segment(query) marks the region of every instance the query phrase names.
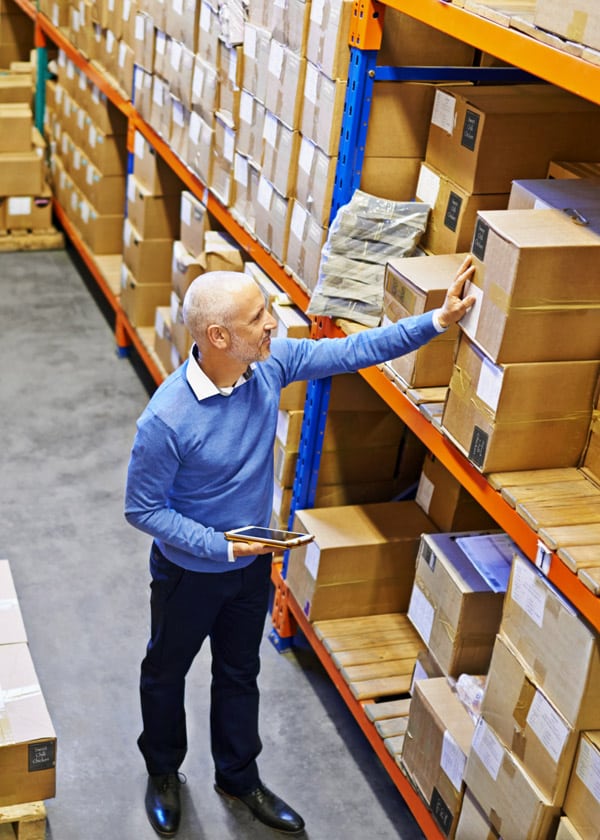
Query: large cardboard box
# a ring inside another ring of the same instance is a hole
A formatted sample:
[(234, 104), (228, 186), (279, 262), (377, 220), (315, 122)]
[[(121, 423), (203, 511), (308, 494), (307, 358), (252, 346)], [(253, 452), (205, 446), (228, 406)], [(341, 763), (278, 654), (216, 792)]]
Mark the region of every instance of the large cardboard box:
[(0, 196), (23, 196), (40, 195), (43, 191), (43, 160), (36, 150), (20, 152), (7, 152), (0, 154)]
[(513, 555), (518, 549), (507, 535), (501, 533), (489, 534), (459, 533), (451, 534), (425, 534), (421, 539), (417, 560), (414, 585), (408, 610), (408, 616), (444, 673), (457, 678), (462, 673), (478, 675), (487, 673), (496, 635), (501, 622), (502, 608)]
[(186, 293), (193, 280), (205, 271), (205, 266), (203, 261), (196, 258), (188, 252), (181, 241), (175, 241), (173, 244), (173, 252), (171, 282), (172, 287), (181, 301)]
[(554, 837), (561, 811), (560, 807), (550, 803), (529, 776), (511, 751), (505, 747), (484, 719), (480, 718), (476, 727), (465, 771), (465, 780), (467, 787), (478, 802), (490, 823), (501, 837), (511, 840), (535, 840)]
[[(384, 323), (397, 322), (407, 317), (419, 315), (442, 306), (449, 285), (464, 258), (464, 254), (460, 255), (449, 254), (440, 256), (400, 258), (387, 263), (384, 276)], [(417, 350), (389, 361), (388, 365), (411, 387), (448, 386), (452, 373), (455, 350), (459, 329), (455, 324)]]
[(0, 560), (0, 603), (3, 607), (0, 611), (0, 645), (23, 643), (27, 643), (27, 636), (10, 567), (9, 560)]
[(96, 208), (99, 213), (113, 215), (119, 214), (124, 215), (126, 198), (126, 179), (123, 175), (107, 176), (102, 174), (90, 161), (85, 169), (85, 182), (80, 187), (92, 205)]
[(588, 439), (581, 467), (583, 472), (594, 483), (600, 486), (600, 392), (598, 396), (590, 427)]
[(498, 840), (499, 836), (497, 832), (492, 826), (476, 800), (475, 800), (468, 788), (466, 788), (463, 797), (458, 823), (456, 827), (455, 840)]
[(231, 235), (225, 232), (212, 230), (206, 230), (204, 237), (204, 249), (202, 257), (206, 267), (206, 271), (243, 271), (243, 258), (242, 253), (238, 245)]
[(600, 233), (600, 181), (596, 178), (561, 178), (550, 177), (539, 179), (525, 179), (513, 181), (509, 197), (508, 209), (555, 209), (563, 211), (568, 217), (584, 225), (596, 233)]
[(537, 0), (535, 7), (534, 20), (535, 25), (541, 28), (557, 34), (567, 40), (583, 44), (598, 50), (600, 46), (600, 18), (595, 0)]
[(304, 98), (304, 83), (307, 60), (273, 38), (270, 44), (265, 102), (266, 108), (274, 114), (292, 130), (299, 130)]
[(414, 574), (415, 560), (421, 533), (436, 529), (415, 503), (410, 501), (296, 510), (293, 529), (315, 534), (315, 541), (291, 552), (288, 567), (287, 582), (292, 593), (309, 619), (313, 620), (406, 611)]
[(164, 238), (177, 239), (179, 235), (180, 195), (176, 193), (167, 196), (154, 194), (140, 183), (134, 175), (130, 175), (127, 184), (127, 215), (136, 231), (144, 238)]
[(286, 254), (291, 212), (291, 202), (289, 198), (280, 194), (273, 185), (261, 173), (258, 186), (255, 225), (255, 232), (258, 239), (267, 250), (271, 251), (274, 257), (283, 262)]
[(299, 278), (304, 287), (311, 290), (317, 286), (322, 250), (327, 238), (327, 228), (321, 226), (317, 220), (297, 201), (293, 199), (288, 242), (284, 260), (285, 264), (295, 276)]
[(205, 203), (188, 191), (181, 191), (180, 218), (180, 241), (187, 252), (197, 258), (204, 251), (204, 236), (206, 231), (211, 229), (211, 224)]
[(265, 101), (270, 49), (271, 33), (262, 26), (256, 24), (251, 20), (246, 23), (244, 30), (242, 87), (247, 91), (264, 106)]
[(583, 836), (579, 833), (568, 818), (569, 817), (561, 816), (555, 840), (585, 840)]
[[(333, 449), (346, 449), (382, 445), (400, 445), (405, 428), (403, 421), (391, 410), (384, 410), (380, 412), (364, 411), (328, 411), (326, 420), (325, 429), (320, 445), (323, 451), (329, 451)], [(287, 452), (298, 452), (304, 415), (303, 411), (286, 411), (279, 409), (276, 434), (280, 442)]]
[(595, 838), (599, 837), (600, 817), (600, 731), (582, 731), (575, 762), (564, 804), (564, 811), (573, 827), (578, 834), (566, 835), (566, 840), (570, 837)]
[(593, 160), (596, 156), (600, 137), (600, 109), (594, 104), (552, 86), (532, 85), (449, 86), (436, 90), (426, 153), (427, 162), (470, 193), (509, 193), (512, 179), (545, 177), (549, 162), (553, 159)]
[(78, 218), (77, 223), (85, 242), (93, 253), (98, 255), (109, 254), (120, 254), (122, 249), (123, 214), (109, 215), (101, 214), (81, 195), (78, 208)]
[(10, 702), (4, 703), (2, 726), (0, 730), (0, 806), (12, 805), (48, 799), (55, 795), (56, 736), (27, 644), (21, 643), (0, 645), (0, 682), (4, 696), (10, 698)]
[(273, 112), (266, 110), (263, 135), (264, 140), (262, 164), (262, 175), (270, 181), (281, 196), (291, 197), (296, 181), (296, 176), (300, 144), (300, 132), (286, 126)]
[(401, 758), (402, 764), (412, 782), (423, 796), (444, 836), (453, 836), (460, 811), (463, 795), (463, 776), (474, 730), (475, 724), (466, 708), (452, 689), (445, 677), (417, 680), (411, 699), (407, 728), (404, 738)]
[(173, 240), (169, 238), (160, 238), (146, 239), (137, 232), (129, 220), (125, 219), (123, 230), (123, 259), (138, 283), (162, 283), (170, 288)]
[(182, 189), (182, 183), (165, 161), (159, 155), (140, 132), (135, 132), (134, 141), (133, 175), (141, 185), (154, 195), (164, 195), (179, 194)]
[(433, 254), (446, 254), (469, 250), (472, 241), (478, 210), (489, 210), (506, 209), (509, 197), (507, 193), (472, 194), (427, 163), (421, 163), (415, 198), (431, 206), (428, 223), (420, 244)]
[(600, 237), (556, 209), (534, 210), (516, 209), (503, 211), (479, 212), (471, 248), (477, 272), (466, 292), (476, 295), (477, 303), (461, 322), (461, 328), (496, 362), (548, 361), (600, 358), (600, 289), (594, 277), (600, 250)]
[(348, 35), (353, 6), (352, 0), (333, 0), (329, 2), (322, 0), (314, 0), (311, 4), (306, 53), (308, 59), (317, 66), (328, 76), (333, 79), (347, 79), (350, 56), (348, 42)]
[(0, 103), (25, 103), (31, 105), (33, 93), (33, 86), (31, 77), (26, 74), (15, 74), (0, 75)]
[(1, 103), (0, 108), (0, 153), (11, 152), (29, 151), (31, 147), (32, 117), (32, 111), (28, 103)]
[(465, 334), (459, 340), (457, 355), (444, 409), (442, 421), (444, 431), (482, 472), (536, 469), (577, 466), (584, 448), (591, 417), (594, 394), (600, 368), (600, 362), (591, 361), (531, 363), (495, 365)]
[(170, 302), (171, 291), (169, 285), (165, 284), (138, 282), (126, 265), (122, 263), (121, 274), (120, 303), (121, 307), (129, 319), (132, 325), (138, 327), (155, 325), (156, 307), (165, 306)]
[(262, 159), (264, 141), (263, 134), (266, 111), (265, 106), (254, 96), (246, 90), (242, 90), (240, 98), (240, 115), (236, 141), (236, 151), (245, 156), (257, 166), (260, 167)]
[(316, 145), (306, 137), (301, 136), (298, 158), (298, 166), (296, 175), (295, 196), (298, 202), (311, 214), (311, 218), (324, 228), (328, 225), (331, 212), (331, 207), (337, 164), (337, 157), (328, 156)]
[(576, 751), (579, 731), (576, 723), (569, 723), (546, 696), (537, 684), (532, 671), (522, 660), (519, 654), (501, 633), (495, 641), (481, 709), (483, 717), (504, 744), (523, 765), (528, 774), (551, 804), (562, 805)]
[(537, 685), (568, 722), (582, 729), (600, 729), (600, 692), (600, 649), (598, 637), (585, 621), (545, 577), (528, 561), (515, 557), (501, 623), (501, 632), (531, 670)]
[(41, 196), (10, 196), (6, 198), (4, 205), (4, 226), (9, 230), (48, 230), (52, 228), (52, 194), (50, 188), (45, 186)]
[(450, 532), (487, 529), (497, 529), (497, 524), (493, 518), (470, 494), (456, 477), (431, 452), (427, 452), (424, 459), (415, 498), (416, 502), (432, 520), (441, 532)]

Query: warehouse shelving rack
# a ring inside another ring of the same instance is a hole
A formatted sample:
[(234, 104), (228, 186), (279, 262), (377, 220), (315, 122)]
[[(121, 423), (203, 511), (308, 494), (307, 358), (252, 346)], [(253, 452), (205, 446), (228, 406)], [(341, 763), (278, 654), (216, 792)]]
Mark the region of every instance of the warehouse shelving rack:
[[(359, 182), (373, 83), (378, 72), (400, 80), (408, 70), (376, 69), (375, 58), (381, 42), (386, 7), (390, 7), (499, 58), (523, 72), (545, 80), (600, 105), (600, 67), (441, 0), (355, 0), (349, 40), (351, 58), (347, 101), (341, 140), (332, 216)], [(173, 152), (165, 141), (141, 118), (130, 101), (29, 0), (13, 0), (34, 22), (35, 42), (38, 52), (38, 82), (36, 88), (36, 125), (43, 126), (48, 41), (60, 48), (128, 119), (127, 149), (132, 153), (134, 133), (139, 131), (176, 173), (188, 190), (201, 199), (215, 218), (304, 312), (308, 305), (309, 295), (240, 224)], [(596, 629), (600, 632), (600, 602), (556, 556), (539, 546), (537, 536), (451, 442), (447, 440), (377, 367), (361, 371), (361, 375), (512, 538), (531, 561), (542, 567), (550, 579)], [(356, 700), (287, 587), (284, 564), (274, 564), (272, 578), (275, 590), (271, 639), (280, 650), (289, 645), (298, 627), (302, 630), (428, 838), (443, 837), (431, 813), (387, 750), (364, 710), (364, 702)], [(292, 505), (294, 509), (311, 506), (318, 475), (321, 438), (324, 432), (329, 391), (327, 381), (309, 384), (298, 469)], [(164, 378), (143, 335), (135, 329), (119, 306), (118, 292), (112, 287), (101, 260), (91, 253), (56, 201), (56, 215), (115, 313), (115, 340), (122, 354), (133, 344), (157, 385)], [(312, 335), (316, 338), (342, 335), (341, 331), (328, 317), (313, 319)], [(429, 76), (425, 67), (420, 78), (441, 78), (439, 68)]]

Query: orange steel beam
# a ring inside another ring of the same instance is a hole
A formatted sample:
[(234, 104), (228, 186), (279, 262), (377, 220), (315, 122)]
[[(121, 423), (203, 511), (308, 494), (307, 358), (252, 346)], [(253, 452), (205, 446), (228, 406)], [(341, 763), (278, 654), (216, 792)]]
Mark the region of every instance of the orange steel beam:
[(505, 61), (584, 98), (600, 104), (600, 66), (596, 65), (543, 43), (512, 28), (506, 27), (440, 0), (382, 0), (384, 5), (402, 12), (473, 46), (484, 50)]
[(323, 665), (333, 683), (349, 709), (408, 806), (421, 829), (429, 840), (442, 840), (443, 836), (434, 820), (431, 811), (420, 797), (386, 748), (374, 725), (366, 716), (362, 703), (356, 700), (340, 673), (333, 663), (329, 654), (315, 632), (281, 576), (281, 567), (274, 564), (271, 577), (275, 586), (288, 589), (286, 601), (288, 608)]
[(378, 50), (381, 45), (385, 6), (376, 0), (354, 0), (349, 36), (349, 46), (365, 50)]

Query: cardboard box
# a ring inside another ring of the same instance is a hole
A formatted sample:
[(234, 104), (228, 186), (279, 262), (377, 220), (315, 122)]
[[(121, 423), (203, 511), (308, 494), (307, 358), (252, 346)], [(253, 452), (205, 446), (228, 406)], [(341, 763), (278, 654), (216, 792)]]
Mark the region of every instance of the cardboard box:
[(213, 151), (215, 142), (214, 115), (210, 123), (205, 120), (193, 110), (190, 115), (190, 121), (188, 145), (188, 164), (204, 184), (210, 184), (212, 180), (213, 160)]
[(136, 231), (130, 221), (126, 218), (123, 229), (123, 259), (138, 283), (161, 283), (170, 288), (173, 240), (168, 238), (155, 239), (145, 239)]
[(551, 362), (495, 365), (463, 334), (459, 341), (457, 355), (444, 409), (442, 421), (444, 431), (479, 470), (488, 472), (577, 466), (583, 450), (591, 417), (592, 404), (600, 362)]
[[(379, 412), (388, 407), (374, 389), (357, 373), (349, 373), (332, 376), (329, 398), (329, 410), (342, 411), (353, 411), (357, 410)], [(303, 409), (305, 402), (307, 383), (302, 381), (292, 383), (282, 390), (279, 407), (286, 410)]]
[[(464, 258), (464, 254), (450, 255), (402, 258), (387, 263), (384, 276), (384, 318), (387, 323), (397, 322), (407, 317), (419, 315), (443, 306), (448, 287)], [(455, 350), (459, 331), (458, 326), (452, 325), (449, 329), (435, 337), (423, 347), (388, 362), (389, 366), (411, 387), (427, 387), (448, 385), (452, 373)]]
[[(325, 484), (354, 483), (396, 479), (397, 473), (398, 445), (393, 445), (371, 447), (364, 447), (360, 449), (337, 449), (324, 452), (321, 458), (319, 473), (319, 479)], [(295, 477), (298, 454), (287, 450), (276, 438), (274, 445), (275, 477), (283, 487), (292, 487)]]
[(239, 115), (242, 75), (243, 52), (241, 45), (228, 45), (222, 42), (219, 54), (219, 60), (217, 69), (219, 81), (218, 96), (218, 110), (227, 114), (230, 122), (237, 130), (239, 123)]
[(47, 799), (55, 796), (56, 736), (26, 642), (0, 645), (0, 683), (5, 694), (11, 698), (11, 702), (5, 704), (0, 739), (0, 806), (12, 805)]
[(504, 746), (484, 719), (480, 718), (476, 727), (465, 771), (465, 780), (467, 787), (478, 802), (489, 821), (500, 836), (522, 840), (533, 840), (537, 838), (554, 836), (560, 815), (561, 807), (551, 805), (534, 783), (511, 751)]
[(216, 111), (218, 107), (218, 101), (219, 83), (217, 69), (207, 62), (203, 60), (201, 56), (197, 55), (195, 57), (192, 81), (191, 97), (192, 107), (205, 119)]
[(204, 236), (206, 231), (211, 229), (211, 223), (205, 203), (185, 189), (181, 193), (180, 216), (180, 240), (187, 252), (195, 257), (199, 257), (204, 247)]
[(86, 196), (99, 213), (113, 215), (124, 215), (126, 195), (126, 179), (123, 175), (107, 176), (95, 167), (93, 163), (88, 162), (85, 171), (85, 182), (79, 186)]
[(163, 160), (140, 132), (135, 132), (134, 141), (133, 175), (139, 183), (153, 195), (166, 195), (179, 194), (182, 189), (182, 184), (167, 163)]
[(172, 288), (182, 301), (187, 291), (193, 280), (205, 271), (204, 262), (196, 258), (188, 252), (181, 241), (175, 241), (173, 244), (173, 251), (171, 281)]
[(10, 567), (9, 560), (0, 560), (0, 602), (3, 607), (0, 611), (0, 645), (27, 643), (27, 636)]
[(229, 233), (221, 231), (207, 230), (204, 237), (204, 244), (203, 259), (207, 271), (243, 271), (244, 263), (242, 253), (237, 243)]
[(262, 26), (248, 20), (244, 29), (242, 87), (261, 103), (265, 104), (271, 37), (271, 33)]
[(179, 194), (175, 193), (168, 196), (155, 195), (138, 181), (134, 175), (130, 175), (127, 184), (127, 214), (133, 226), (142, 237), (150, 239), (154, 238), (176, 239), (179, 235), (179, 224), (181, 199)]
[(461, 809), (455, 835), (455, 840), (494, 840), (498, 840), (499, 836), (491, 824), (475, 799), (467, 788), (464, 793)]
[(389, 6), (385, 13), (385, 24), (383, 28), (381, 45), (377, 57), (377, 64), (384, 66), (420, 65), (461, 66), (477, 64), (474, 60), (475, 49), (468, 44)]
[(585, 840), (582, 836), (575, 828), (569, 819), (565, 815), (561, 816), (555, 840)]
[(423, 464), (416, 493), (415, 500), (426, 514), (433, 520), (440, 532), (446, 532), (488, 529), (497, 529), (497, 524), (493, 518), (470, 494), (453, 474), (431, 452), (427, 452)]
[[(400, 445), (406, 426), (393, 411), (384, 409), (380, 412), (364, 411), (328, 411), (324, 433), (320, 445), (324, 451), (336, 449), (350, 449), (361, 446)], [(286, 452), (298, 452), (299, 448), (304, 414), (302, 410), (286, 411), (280, 409), (278, 413), (276, 436)]]
[(212, 4), (207, 0), (200, 0), (199, 9), (199, 22), (196, 49), (196, 53), (202, 55), (206, 61), (216, 67), (218, 63), (219, 52), (221, 44), (220, 37), (220, 22), (218, 8)]
[(270, 43), (265, 102), (265, 107), (279, 118), (286, 125), (293, 130), (299, 130), (304, 97), (304, 81), (306, 70), (306, 59), (291, 50), (273, 38)]
[(519, 550), (508, 536), (501, 533), (485, 534), (469, 532), (450, 534), (431, 534), (422, 536), (417, 559), (414, 585), (408, 610), (408, 616), (428, 647), (445, 675), (457, 677), (463, 674), (486, 674), (500, 622), (512, 555)]
[(264, 125), (266, 110), (264, 105), (248, 91), (242, 89), (240, 99), (240, 114), (238, 130), (236, 151), (246, 156), (256, 165), (260, 167), (262, 159), (264, 141), (263, 137)]
[(268, 180), (261, 174), (258, 186), (255, 231), (257, 237), (266, 249), (272, 252), (273, 256), (283, 262), (287, 247), (291, 209), (291, 202), (289, 198), (282, 196)]
[(552, 86), (545, 85), (482, 85), (478, 86), (448, 86), (436, 90), (426, 152), (426, 161), (470, 193), (508, 193), (513, 179), (545, 177), (549, 162), (556, 158), (593, 160), (597, 152), (600, 135), (600, 111), (596, 105)]
[(532, 672), (538, 686), (568, 722), (582, 729), (600, 729), (600, 707), (597, 701), (600, 689), (600, 649), (597, 635), (566, 601), (561, 593), (527, 561), (517, 557), (514, 562), (508, 591), (506, 596), (501, 626), (501, 632)]
[(565, 840), (572, 838), (593, 838), (598, 836), (598, 828), (600, 824), (600, 791), (598, 787), (598, 781), (600, 777), (600, 731), (583, 731), (581, 735), (573, 770), (569, 784), (563, 810), (572, 826), (572, 832), (568, 834), (564, 826)]
[[(549, 178), (518, 180), (513, 181), (509, 197), (508, 209), (555, 209), (564, 211), (570, 218), (575, 219), (596, 234), (600, 233), (600, 182), (598, 178), (576, 178), (576, 179)], [(574, 216), (578, 213), (579, 217)]]
[(413, 201), (417, 185), (421, 162), (421, 158), (397, 157), (367, 157), (364, 161), (361, 175), (360, 188), (365, 191), (383, 198), (387, 198), (394, 201)]
[(264, 141), (263, 148), (262, 171), (263, 176), (268, 179), (282, 196), (288, 197), (292, 195), (296, 180), (300, 142), (300, 133), (288, 127), (271, 112), (267, 109), (265, 116), (263, 135)]
[(253, 233), (255, 228), (255, 212), (260, 174), (260, 168), (251, 159), (235, 151), (234, 170), (233, 202), (230, 210), (235, 219), (249, 232)]
[(42, 194), (44, 181), (43, 176), (43, 158), (34, 150), (23, 152), (6, 152), (0, 155), (0, 196), (33, 196)]
[(592, 179), (600, 179), (600, 162), (555, 161), (550, 161), (548, 169), (547, 177), (551, 179), (575, 179), (579, 178)]
[(337, 164), (337, 157), (329, 156), (310, 140), (306, 136), (302, 136), (300, 141), (294, 193), (298, 203), (308, 211), (315, 222), (323, 227), (327, 227), (329, 223)]
[(275, 301), (272, 306), (272, 313), (277, 322), (275, 334), (277, 337), (296, 338), (308, 338), (310, 335), (311, 321), (300, 309), (295, 306)]
[(9, 74), (0, 76), (0, 103), (23, 103), (31, 105), (33, 94), (33, 86), (31, 77), (26, 74)]
[(475, 726), (474, 722), (463, 704), (444, 677), (416, 681), (411, 699), (407, 730), (404, 737), (401, 758), (402, 764), (412, 782), (423, 796), (441, 830), (445, 836), (453, 836), (460, 811), (463, 795), (463, 776)]
[(155, 325), (156, 308), (169, 304), (171, 290), (168, 284), (142, 283), (138, 282), (126, 265), (122, 264), (121, 272), (120, 305), (132, 324), (137, 327)]
[(111, 254), (121, 254), (122, 248), (123, 214), (107, 215), (101, 214), (80, 194), (78, 210), (79, 214), (78, 225), (83, 239), (93, 253), (98, 255)]
[[(592, 231), (574, 222), (557, 209), (491, 211), (479, 213), (473, 239), (472, 250), (476, 271), (468, 290), (478, 298), (475, 306), (461, 322), (462, 329), (496, 362), (557, 361), (600, 358), (599, 301), (600, 291), (594, 277), (600, 246), (600, 237)], [(564, 282), (565, 275), (570, 277), (569, 283)]]
[(185, 325), (183, 317), (183, 307), (182, 302), (175, 291), (171, 291), (170, 304), (171, 314), (170, 318), (171, 324), (171, 339), (179, 355), (182, 360), (187, 358), (193, 344), (193, 340)]
[(299, 55), (305, 55), (310, 12), (310, 3), (305, 0), (287, 0), (285, 6), (281, 5), (269, 4), (268, 27), (273, 37)]
[(52, 228), (52, 192), (46, 185), (42, 194), (36, 197), (30, 196), (10, 196), (6, 198), (4, 205), (4, 225), (7, 230), (48, 230)]
[(569, 723), (553, 705), (538, 686), (532, 672), (509, 642), (500, 634), (495, 642), (481, 709), (481, 713), (496, 734), (521, 762), (529, 775), (552, 804), (562, 805), (578, 742), (578, 726)]
[(472, 241), (478, 211), (506, 209), (509, 198), (508, 194), (472, 194), (448, 178), (429, 164), (422, 163), (416, 190), (416, 199), (430, 205), (431, 211), (426, 229), (420, 244), (433, 254), (446, 254), (469, 250)]
[(557, 34), (566, 40), (586, 45), (595, 49), (600, 49), (600, 23), (597, 4), (592, 0), (537, 0), (534, 15), (534, 24), (541, 28)]
[(165, 29), (172, 38), (182, 41), (186, 48), (192, 51), (196, 50), (197, 43), (200, 12), (200, 4), (193, 0), (183, 0), (178, 4), (173, 4), (165, 3), (166, 10)]
[(327, 238), (328, 229), (321, 226), (317, 220), (297, 201), (293, 200), (287, 249), (284, 260), (285, 264), (307, 289), (312, 290), (317, 286), (322, 250)]
[(29, 151), (31, 147), (32, 117), (31, 107), (26, 103), (1, 103), (0, 108), (0, 153)]
[(310, 620), (333, 618), (405, 611), (410, 593), (419, 538), (423, 531), (434, 530), (434, 526), (413, 502), (391, 502), (385, 503), (295, 511), (294, 529), (315, 534), (315, 541), (291, 552), (286, 580), (292, 593)]
[(331, 79), (347, 79), (348, 73), (350, 56), (348, 42), (348, 35), (353, 8), (352, 0), (334, 0), (330, 3), (323, 0), (315, 0), (311, 5), (306, 51), (307, 59), (319, 67)]
[(217, 198), (226, 206), (230, 205), (232, 198), (233, 171), (236, 133), (235, 127), (229, 115), (219, 110), (215, 116), (214, 143), (213, 147), (211, 176), (208, 185)]

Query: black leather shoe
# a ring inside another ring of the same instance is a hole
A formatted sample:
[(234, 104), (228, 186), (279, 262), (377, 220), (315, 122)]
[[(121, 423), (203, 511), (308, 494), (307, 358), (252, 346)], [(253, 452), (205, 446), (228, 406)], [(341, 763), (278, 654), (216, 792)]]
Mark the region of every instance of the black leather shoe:
[(181, 812), (179, 788), (181, 784), (178, 772), (162, 775), (149, 775), (148, 780), (145, 801), (146, 813), (151, 824), (155, 831), (162, 836), (171, 837), (175, 835), (179, 827)]
[(259, 782), (258, 786), (249, 794), (242, 796), (235, 796), (226, 792), (215, 784), (215, 790), (222, 796), (242, 802), (260, 822), (278, 831), (291, 835), (296, 835), (303, 832), (305, 824), (301, 816), (281, 799)]

